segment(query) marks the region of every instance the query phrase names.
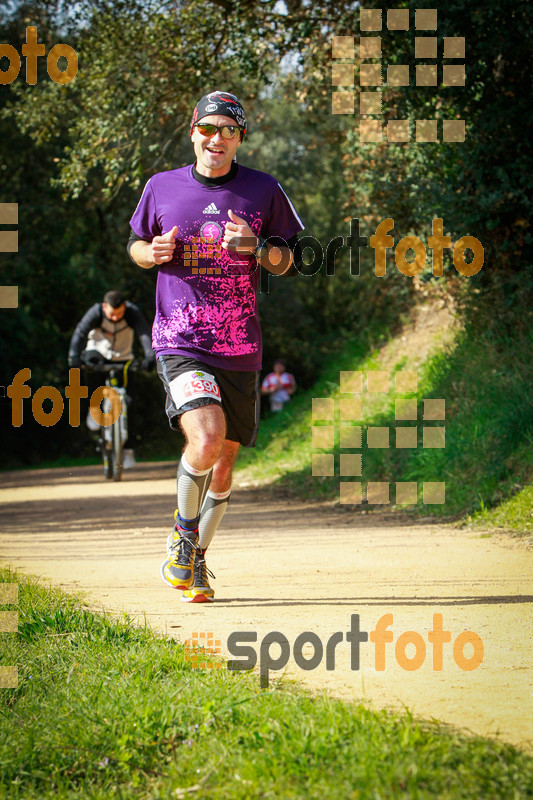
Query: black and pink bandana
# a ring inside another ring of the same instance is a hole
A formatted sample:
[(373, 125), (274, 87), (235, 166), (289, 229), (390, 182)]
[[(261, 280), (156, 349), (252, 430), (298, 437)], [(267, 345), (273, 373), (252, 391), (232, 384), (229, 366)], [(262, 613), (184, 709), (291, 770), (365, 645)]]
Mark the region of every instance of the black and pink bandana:
[(235, 95), (226, 92), (218, 91), (214, 91), (202, 97), (195, 107), (191, 122), (191, 132), (192, 134), (194, 124), (207, 116), (214, 114), (218, 114), (232, 118), (243, 131), (243, 136), (246, 132), (246, 119), (244, 110), (240, 102)]

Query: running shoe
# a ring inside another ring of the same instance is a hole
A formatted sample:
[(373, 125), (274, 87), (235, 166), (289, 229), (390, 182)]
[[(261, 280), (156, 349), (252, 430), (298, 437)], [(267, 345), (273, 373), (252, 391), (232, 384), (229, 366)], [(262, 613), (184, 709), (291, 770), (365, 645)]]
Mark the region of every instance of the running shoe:
[(184, 590), (190, 587), (194, 580), (194, 571), (195, 555), (198, 545), (198, 529), (190, 531), (177, 527), (172, 536), (176, 538), (169, 553), (161, 566), (161, 576), (163, 581), (168, 585), (176, 589)]
[(204, 554), (196, 553), (194, 564), (194, 580), (192, 586), (184, 591), (181, 598), (182, 602), (190, 602), (194, 603), (205, 602), (213, 602), (214, 598), (214, 591), (209, 584), (209, 577), (215, 578), (214, 574), (207, 568), (206, 562)]
[[(179, 535), (180, 529), (177, 523), (174, 528), (167, 538), (167, 556), (169, 557), (172, 555), (174, 547), (179, 542), (180, 534)], [(179, 514), (179, 509), (176, 509), (174, 515), (174, 519), (176, 522)]]

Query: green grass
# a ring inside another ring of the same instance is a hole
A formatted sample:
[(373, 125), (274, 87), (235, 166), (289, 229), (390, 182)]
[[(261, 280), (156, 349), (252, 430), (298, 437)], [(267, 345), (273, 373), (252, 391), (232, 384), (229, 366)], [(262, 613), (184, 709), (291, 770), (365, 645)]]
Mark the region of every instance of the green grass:
[(329, 497), (338, 483), (331, 480), (311, 478), (311, 453), (312, 399), (322, 397), (339, 397), (339, 372), (365, 368), (375, 362), (375, 358), (369, 355), (366, 345), (354, 340), (346, 341), (344, 349), (333, 356), (314, 386), (310, 390), (297, 392), (281, 413), (269, 414), (261, 421), (256, 447), (249, 449), (241, 449), (237, 466), (239, 480), (266, 484), (274, 482), (278, 485), (307, 499), (319, 496)]
[(272, 680), (270, 690), (259, 690), (257, 675), (230, 672), (225, 669), (193, 670), (180, 644), (133, 625), (126, 619), (116, 621), (86, 611), (77, 599), (4, 570), (1, 580), (19, 583), (19, 634), (3, 634), (3, 663), (19, 665), (19, 688), (1, 690), (0, 763), (0, 798), (147, 798), (194, 797), (200, 799), (243, 800), (250, 798), (370, 799), (411, 798), (514, 800), (533, 796), (533, 758), (512, 746), (413, 719), (409, 714), (391, 714), (304, 693), (291, 683)]
[(493, 509), (484, 509), (476, 513), (472, 519), (473, 523), (477, 527), (502, 530), (529, 534), (533, 533), (533, 486), (527, 486), (511, 498), (505, 501), (499, 506)]
[[(394, 481), (417, 481), (419, 503), (408, 510), (454, 518), (498, 506), (517, 491), (533, 482), (533, 334), (507, 339), (482, 332), (473, 339), (472, 332), (462, 331), (452, 344), (433, 354), (420, 368), (417, 394), (363, 395), (363, 424), (390, 428), (390, 449), (367, 449), (363, 427), (363, 481), (390, 481), (390, 502), (395, 500)], [(296, 396), (281, 414), (268, 418), (260, 429), (256, 452), (245, 453), (239, 462), (242, 480), (259, 483), (272, 482), (274, 486), (306, 499), (339, 498), (339, 480), (360, 480), (356, 477), (342, 479), (339, 474), (339, 405), (336, 401), (335, 434), (335, 477), (312, 477), (311, 410), (313, 396), (340, 399), (339, 371), (380, 369), (378, 350), (371, 356), (356, 343), (347, 341), (343, 353), (332, 360), (314, 388)], [(426, 480), (446, 483), (446, 503), (437, 505), (422, 505), (422, 484)], [(394, 427), (418, 424), (418, 445), (416, 449), (396, 449)], [(395, 421), (395, 398), (417, 397), (418, 421)], [(423, 422), (424, 399), (445, 398), (446, 420)], [(446, 428), (444, 448), (423, 448), (422, 426)], [(506, 503), (501, 509), (498, 524), (526, 532), (514, 507)], [(395, 364), (391, 372), (414, 369), (414, 360), (403, 359)], [(531, 496), (526, 491), (523, 516), (527, 521), (527, 498)]]

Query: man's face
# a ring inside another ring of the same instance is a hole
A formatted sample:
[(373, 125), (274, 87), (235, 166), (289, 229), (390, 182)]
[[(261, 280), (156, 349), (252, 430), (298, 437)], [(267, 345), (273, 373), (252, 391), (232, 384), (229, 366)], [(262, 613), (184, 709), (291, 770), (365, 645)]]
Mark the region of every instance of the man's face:
[(281, 361), (280, 363), (279, 361), (274, 363), (273, 369), (276, 374), (281, 375), (284, 373), (285, 369), (285, 365)]
[(108, 320), (113, 322), (117, 322), (121, 320), (124, 316), (126, 308), (126, 304), (124, 302), (120, 307), (114, 308), (109, 304), (104, 302), (102, 307), (105, 315)]
[[(213, 137), (204, 137), (195, 126), (191, 136), (197, 161), (196, 166), (199, 173), (207, 177), (219, 177), (228, 173), (237, 150), (241, 143), (239, 135), (232, 140), (224, 139), (218, 130)], [(235, 120), (227, 116), (214, 114), (200, 119), (201, 123), (216, 125), (220, 127), (225, 125), (237, 126)]]

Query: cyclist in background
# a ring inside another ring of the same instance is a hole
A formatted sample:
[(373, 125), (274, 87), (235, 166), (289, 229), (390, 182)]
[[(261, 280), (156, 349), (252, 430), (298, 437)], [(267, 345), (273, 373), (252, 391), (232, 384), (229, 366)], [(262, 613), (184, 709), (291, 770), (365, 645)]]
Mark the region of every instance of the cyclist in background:
[[(142, 370), (151, 370), (155, 364), (155, 358), (151, 345), (151, 332), (149, 324), (139, 307), (125, 299), (122, 291), (110, 290), (104, 295), (103, 302), (92, 305), (76, 326), (69, 345), (68, 362), (70, 368), (78, 368), (85, 364), (92, 366), (95, 370), (86, 375), (90, 398), (94, 390), (105, 383), (105, 375), (96, 371), (98, 366), (106, 363), (125, 362), (133, 360), (133, 351), (134, 335), (137, 334), (143, 349)], [(133, 450), (129, 448), (124, 450), (124, 468), (135, 464)], [(99, 431), (99, 426), (88, 411), (86, 422), (90, 431)], [(132, 394), (132, 383), (130, 374), (127, 389), (130, 399)]]

